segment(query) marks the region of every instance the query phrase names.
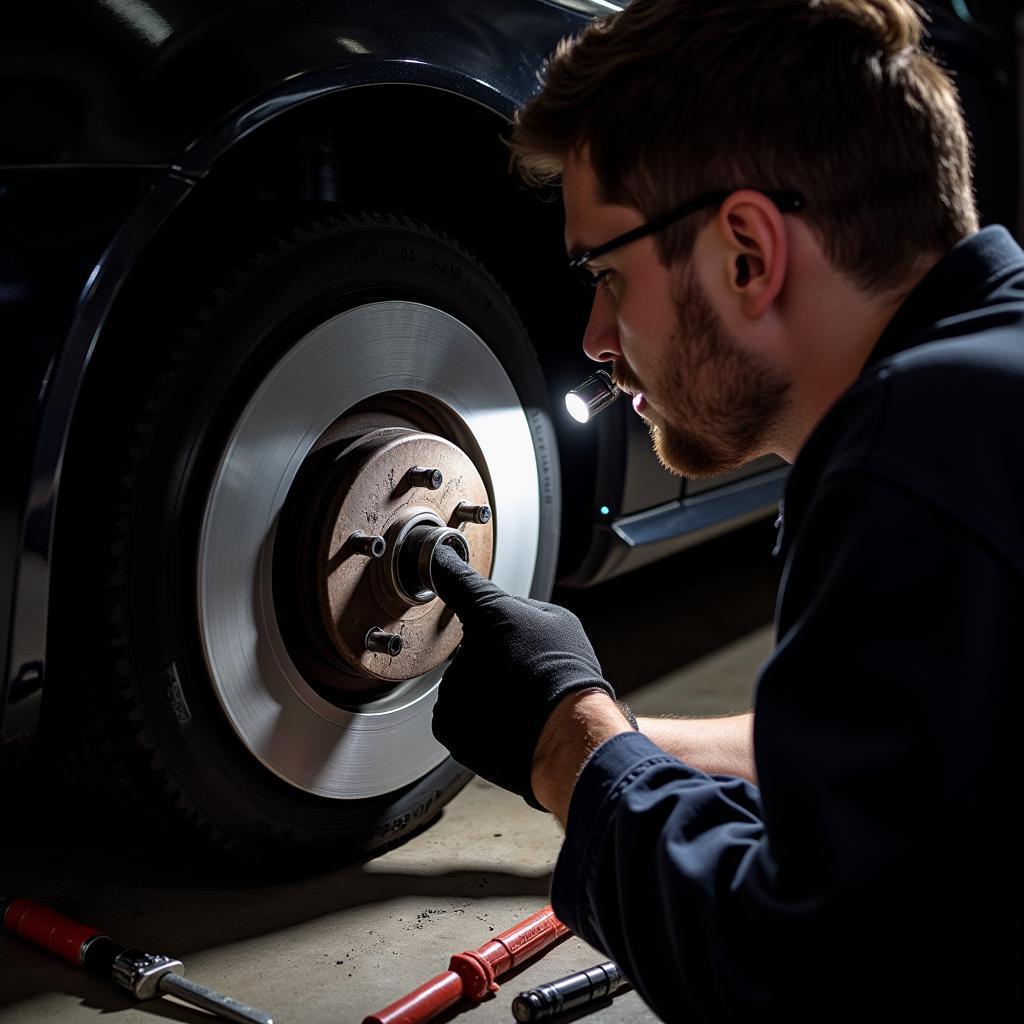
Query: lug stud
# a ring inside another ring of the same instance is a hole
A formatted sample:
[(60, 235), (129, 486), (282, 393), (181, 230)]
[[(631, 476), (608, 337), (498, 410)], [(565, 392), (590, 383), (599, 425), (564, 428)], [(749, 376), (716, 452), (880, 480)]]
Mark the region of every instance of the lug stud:
[(489, 506), (485, 505), (474, 505), (467, 502), (460, 502), (455, 508), (454, 513), (456, 520), (461, 523), (473, 523), (482, 525), (489, 522), (492, 514)]
[(386, 654), (392, 657), (398, 656), (403, 649), (404, 641), (401, 635), (387, 632), (377, 627), (371, 627), (366, 634), (364, 641), (365, 648), (374, 653)]
[(383, 556), (387, 547), (387, 543), (384, 537), (379, 535), (370, 535), (361, 530), (357, 530), (347, 538), (347, 546), (353, 551), (374, 558), (379, 558)]
[(439, 490), (443, 484), (443, 474), (439, 469), (414, 466), (406, 474), (407, 481), (412, 486), (423, 487), (432, 490)]

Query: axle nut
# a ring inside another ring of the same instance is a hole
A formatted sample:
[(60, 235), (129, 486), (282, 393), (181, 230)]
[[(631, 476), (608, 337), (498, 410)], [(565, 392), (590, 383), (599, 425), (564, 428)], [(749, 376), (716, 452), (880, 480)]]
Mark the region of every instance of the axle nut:
[(436, 593), (432, 573), (434, 553), (442, 546), (451, 546), (464, 561), (469, 562), (469, 546), (464, 536), (457, 530), (427, 522), (410, 529), (403, 540), (397, 555), (397, 573), (399, 586), (408, 598), (418, 604), (425, 604), (435, 599)]

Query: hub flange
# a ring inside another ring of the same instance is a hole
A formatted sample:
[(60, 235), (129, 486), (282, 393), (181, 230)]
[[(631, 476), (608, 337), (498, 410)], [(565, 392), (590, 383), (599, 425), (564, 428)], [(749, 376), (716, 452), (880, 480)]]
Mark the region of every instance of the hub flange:
[[(302, 626), (318, 654), (316, 680), (346, 691), (367, 690), (359, 679), (395, 684), (428, 671), (448, 658), (461, 639), (461, 625), (422, 581), (429, 580), (429, 545), (451, 542), (483, 576), (489, 575), (493, 556), (494, 518), (484, 523), (468, 521), (458, 512), (459, 506), (490, 506), (484, 481), (469, 456), (447, 439), (407, 428), (387, 427), (320, 449), (313, 484), (304, 497), (297, 549)], [(401, 637), (400, 654), (368, 649), (365, 638), (373, 629)], [(444, 481), (436, 490), (408, 470), (425, 466), (438, 471)], [(364, 537), (383, 538), (371, 549)]]

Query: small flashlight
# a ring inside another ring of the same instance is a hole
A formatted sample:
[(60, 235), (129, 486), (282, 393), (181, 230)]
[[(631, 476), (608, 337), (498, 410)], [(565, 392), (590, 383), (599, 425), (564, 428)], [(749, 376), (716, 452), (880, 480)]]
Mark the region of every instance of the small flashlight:
[(606, 371), (598, 370), (594, 375), (586, 379), (582, 384), (568, 392), (565, 397), (565, 403), (568, 413), (580, 423), (586, 423), (595, 415), (607, 408), (619, 398), (621, 391)]

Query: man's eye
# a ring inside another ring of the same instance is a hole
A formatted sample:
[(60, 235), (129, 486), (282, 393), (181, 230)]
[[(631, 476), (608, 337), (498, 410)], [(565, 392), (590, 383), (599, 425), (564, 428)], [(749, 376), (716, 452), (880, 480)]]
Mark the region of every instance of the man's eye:
[(592, 268), (588, 265), (576, 266), (577, 279), (590, 295), (602, 286), (607, 290), (614, 279), (614, 272), (610, 268), (602, 269)]

